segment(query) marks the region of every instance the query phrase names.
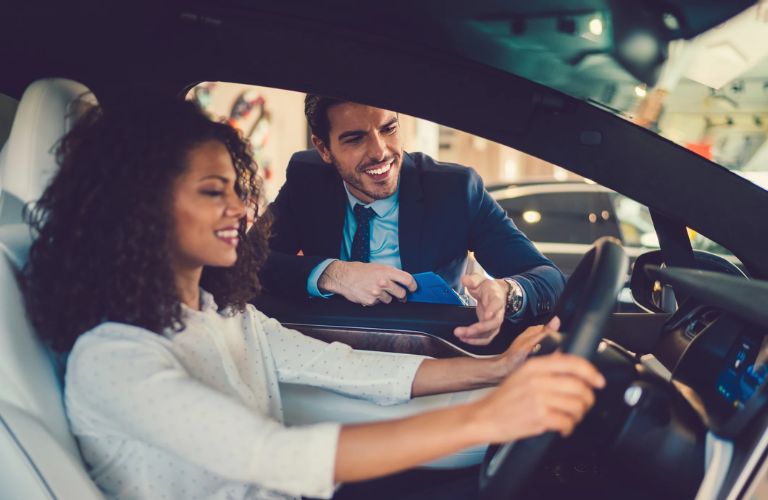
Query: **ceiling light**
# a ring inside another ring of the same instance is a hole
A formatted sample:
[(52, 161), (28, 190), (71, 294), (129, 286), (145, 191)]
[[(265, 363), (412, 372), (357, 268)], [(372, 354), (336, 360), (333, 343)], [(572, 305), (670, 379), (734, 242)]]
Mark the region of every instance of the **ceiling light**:
[(602, 20), (598, 17), (593, 17), (595, 18), (590, 19), (588, 25), (589, 31), (592, 35), (598, 36), (602, 35), (603, 31), (603, 24)]
[(662, 14), (662, 22), (668, 29), (672, 31), (676, 31), (680, 29), (680, 22), (677, 17), (673, 14), (667, 12)]

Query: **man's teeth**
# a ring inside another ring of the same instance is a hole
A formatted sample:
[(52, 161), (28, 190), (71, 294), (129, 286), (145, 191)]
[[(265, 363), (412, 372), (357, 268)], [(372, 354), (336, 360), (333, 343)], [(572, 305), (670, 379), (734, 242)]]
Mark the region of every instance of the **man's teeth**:
[(387, 172), (392, 166), (392, 162), (389, 163), (379, 168), (370, 170), (367, 170), (366, 173), (373, 175), (379, 175)]
[(230, 239), (233, 238), (237, 238), (238, 236), (238, 230), (234, 229), (230, 229), (232, 230), (220, 230), (215, 232), (216, 236), (220, 238)]

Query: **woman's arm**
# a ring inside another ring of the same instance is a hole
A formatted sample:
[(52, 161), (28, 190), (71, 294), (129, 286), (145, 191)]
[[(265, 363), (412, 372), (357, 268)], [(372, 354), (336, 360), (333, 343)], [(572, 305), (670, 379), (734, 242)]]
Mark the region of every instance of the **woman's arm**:
[(478, 444), (508, 442), (550, 431), (568, 435), (594, 401), (592, 389), (604, 386), (603, 377), (585, 359), (559, 354), (529, 360), (509, 377), (501, 386), (486, 397), (476, 402), (434, 411), (403, 419), (371, 424), (342, 426), (336, 455), (334, 480), (338, 482), (359, 481), (397, 472)]
[(556, 332), (559, 327), (559, 321), (556, 317), (549, 324), (530, 327), (517, 337), (504, 354), (492, 357), (482, 358), (463, 357), (443, 359), (427, 359), (422, 362), (414, 378), (412, 389), (412, 397), (474, 389), (498, 384), (508, 375), (521, 365), (533, 347), (548, 333)]

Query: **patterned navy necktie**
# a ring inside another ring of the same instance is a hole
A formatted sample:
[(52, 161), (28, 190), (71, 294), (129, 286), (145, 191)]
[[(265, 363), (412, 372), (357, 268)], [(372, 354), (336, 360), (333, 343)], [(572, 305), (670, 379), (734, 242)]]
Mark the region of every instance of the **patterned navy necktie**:
[(353, 211), (357, 224), (357, 228), (352, 243), (350, 261), (366, 262), (370, 262), (370, 220), (377, 215), (372, 208), (359, 204), (355, 204)]

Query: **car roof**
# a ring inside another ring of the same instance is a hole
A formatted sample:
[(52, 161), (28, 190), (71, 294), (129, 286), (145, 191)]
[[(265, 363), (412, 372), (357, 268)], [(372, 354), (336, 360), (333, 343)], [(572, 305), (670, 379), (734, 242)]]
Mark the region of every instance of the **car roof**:
[[(0, 57), (7, 69), (0, 77), (0, 91), (16, 96), (31, 80), (48, 76), (70, 77), (91, 87), (105, 106), (120, 99), (127, 88), (151, 88), (179, 94), (197, 82), (207, 80), (233, 81), (324, 94), (396, 110), (476, 134), (556, 164), (643, 203), (655, 211), (692, 228), (730, 249), (756, 277), (768, 277), (768, 261), (763, 256), (768, 246), (768, 235), (752, 219), (755, 214), (768, 213), (768, 192), (742, 178), (668, 140), (593, 105), (494, 66), (471, 59), (443, 32), (445, 15), (472, 20), (480, 10), (523, 8), (528, 3), (495, 1), (410, 3), (407, 13), (398, 13), (397, 3), (375, 4), (333, 0), (318, 2), (288, 0), (277, 2), (253, 0), (246, 2), (183, 1), (106, 3), (93, 0), (82, 0), (76, 9), (51, 0), (43, 0), (29, 4), (18, 3), (3, 13), (4, 26), (0, 31)], [(676, 3), (692, 12), (719, 12), (705, 26), (724, 20), (743, 2), (727, 2), (728, 9), (694, 1)], [(544, 7), (578, 7), (582, 2), (543, 2)]]

